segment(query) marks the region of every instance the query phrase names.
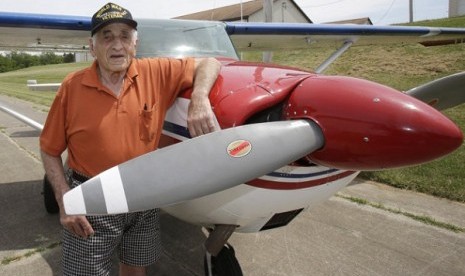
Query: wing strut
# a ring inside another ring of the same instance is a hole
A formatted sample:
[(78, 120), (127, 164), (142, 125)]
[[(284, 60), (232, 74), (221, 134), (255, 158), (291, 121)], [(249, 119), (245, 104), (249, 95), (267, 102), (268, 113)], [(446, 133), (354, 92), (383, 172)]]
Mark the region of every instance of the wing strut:
[(0, 104), (0, 110), (10, 115), (32, 127), (37, 130), (42, 131), (43, 129), (43, 125), (23, 115), (19, 113)]
[(330, 56), (320, 65), (315, 69), (315, 72), (319, 74), (323, 72), (325, 70), (340, 56), (344, 53), (353, 45), (354, 41), (345, 41), (342, 46), (338, 49)]

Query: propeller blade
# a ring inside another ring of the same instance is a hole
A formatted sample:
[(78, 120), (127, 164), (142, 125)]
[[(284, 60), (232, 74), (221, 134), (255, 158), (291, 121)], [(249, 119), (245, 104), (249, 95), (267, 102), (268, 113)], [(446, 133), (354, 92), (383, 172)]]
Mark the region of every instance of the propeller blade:
[(107, 170), (68, 192), (64, 196), (65, 212), (70, 215), (89, 215), (125, 213), (161, 207), (200, 197), (227, 189), (266, 174), (306, 155), (322, 147), (324, 143), (322, 131), (316, 123), (303, 120), (251, 124), (223, 130), (200, 136), (138, 157)]
[(465, 102), (465, 72), (459, 73), (444, 77), (433, 81), (412, 89), (406, 92), (407, 94), (420, 100), (432, 106), (438, 110), (444, 110), (461, 104)]

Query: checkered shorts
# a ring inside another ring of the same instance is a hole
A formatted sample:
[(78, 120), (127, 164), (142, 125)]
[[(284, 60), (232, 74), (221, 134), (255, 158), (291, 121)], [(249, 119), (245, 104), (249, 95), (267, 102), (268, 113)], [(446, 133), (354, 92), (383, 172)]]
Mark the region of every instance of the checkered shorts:
[[(87, 239), (79, 238), (64, 228), (63, 243), (63, 271), (64, 275), (109, 275), (111, 270), (112, 260), (113, 253), (117, 252), (121, 263), (133, 266), (147, 266), (155, 262), (159, 259), (161, 250), (161, 244), (159, 222), (159, 209), (146, 211), (126, 214), (103, 216), (88, 216), (87, 218), (91, 224), (95, 232), (93, 236)], [(72, 188), (81, 184), (77, 180), (71, 179)]]

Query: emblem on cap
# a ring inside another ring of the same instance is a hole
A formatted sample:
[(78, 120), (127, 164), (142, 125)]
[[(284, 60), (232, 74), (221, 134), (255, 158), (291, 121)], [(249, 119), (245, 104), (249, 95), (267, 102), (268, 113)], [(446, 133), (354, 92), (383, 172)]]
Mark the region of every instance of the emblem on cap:
[(132, 27), (136, 30), (137, 23), (132, 17), (131, 13), (126, 9), (116, 4), (112, 3), (107, 3), (94, 14), (92, 18), (91, 25), (92, 29), (91, 34), (93, 35), (100, 29), (106, 25), (110, 23), (119, 22), (125, 23)]

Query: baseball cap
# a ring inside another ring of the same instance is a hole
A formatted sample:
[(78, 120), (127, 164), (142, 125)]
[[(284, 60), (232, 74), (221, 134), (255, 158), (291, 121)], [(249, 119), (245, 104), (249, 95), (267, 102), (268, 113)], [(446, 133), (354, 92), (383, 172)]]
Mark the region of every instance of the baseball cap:
[(112, 3), (107, 3), (94, 14), (91, 21), (91, 34), (92, 36), (99, 30), (108, 24), (118, 22), (125, 23), (132, 27), (132, 28), (136, 29), (137, 23), (132, 17), (131, 13), (126, 9), (116, 4)]

